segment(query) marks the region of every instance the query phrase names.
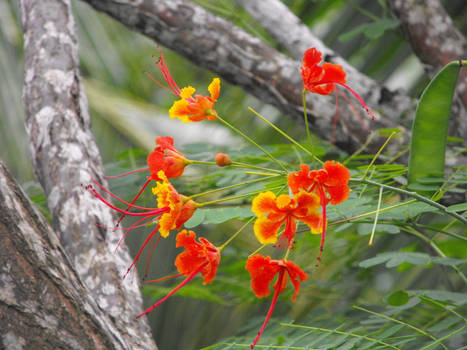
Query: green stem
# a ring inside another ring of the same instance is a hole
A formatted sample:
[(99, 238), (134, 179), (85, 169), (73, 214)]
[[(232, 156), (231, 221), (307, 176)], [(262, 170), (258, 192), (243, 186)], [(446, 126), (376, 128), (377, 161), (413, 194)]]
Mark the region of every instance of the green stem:
[(377, 134), (378, 133), (371, 133), (368, 137), (364, 144), (355, 152), (342, 163), (344, 165), (348, 164), (350, 161), (364, 151), (374, 138)]
[(368, 244), (370, 247), (373, 243), (374, 236), (378, 220), (382, 199), (383, 188), (381, 187), (380, 186), (379, 193), (378, 203), (377, 206), (376, 213), (375, 217), (371, 234), (370, 239)]
[[(360, 214), (356, 216), (339, 220), (329, 223), (328, 222), (328, 226), (336, 225), (364, 217), (369, 216), (376, 214), (379, 211), (377, 210), (369, 212), (362, 214)], [(380, 213), (383, 212), (403, 206), (414, 203), (416, 202), (415, 198), (414, 200), (411, 200), (384, 208), (379, 210)]]
[[(241, 195), (234, 196), (230, 197), (222, 198), (216, 200), (200, 203), (196, 204), (198, 208), (203, 207), (209, 205), (220, 203), (224, 202), (238, 199), (248, 197), (252, 195), (264, 192), (264, 190), (259, 190), (257, 191), (253, 191), (249, 193)], [(281, 185), (282, 186), (277, 186), (270, 189), (280, 188), (284, 187)]]
[(365, 180), (370, 169), (374, 163), (391, 139), (396, 133), (397, 132), (392, 132), (385, 142), (378, 151), (375, 155), (370, 163), (367, 168), (364, 174), (362, 179), (363, 181)]
[(251, 184), (268, 180), (271, 178), (275, 178), (281, 175), (271, 175), (267, 178), (262, 178), (248, 181), (238, 184), (228, 186), (211, 190), (210, 190), (192, 195), (186, 198), (191, 199), (199, 197), (218, 192), (243, 186)]
[(452, 332), (447, 334), (424, 347), (419, 350), (425, 350), (430, 348), (434, 345), (441, 343), (442, 346), (444, 346), (441, 342), (444, 340), (451, 338), (454, 335), (462, 331), (465, 327), (465, 326), (462, 327)]
[(264, 244), (262, 245), (252, 253), (248, 256), (250, 257), (256, 254), (262, 250), (263, 248), (267, 246), (267, 244)]
[(350, 179), (349, 181), (362, 183), (376, 186), (380, 187), (385, 188), (392, 191), (403, 194), (410, 197), (415, 198), (420, 201), (428, 204), (439, 209), (445, 213), (454, 217), (463, 223), (467, 224), (467, 218), (464, 217), (454, 212), (449, 212), (446, 207), (415, 192), (408, 191), (388, 185), (378, 183), (370, 180), (360, 179)]
[(304, 116), (306, 131), (308, 141), (311, 149), (313, 148), (312, 141), (309, 129), (308, 117), (307, 116), (306, 98), (306, 94), (307, 90), (305, 89), (303, 89), (302, 94), (302, 99), (304, 112)]
[(224, 243), (219, 247), (217, 248), (221, 251), (222, 250), (242, 232), (256, 217), (252, 217), (236, 232)]
[(320, 159), (315, 156), (308, 150), (296, 141), (283, 131), (277, 127), (272, 123), (250, 107), (248, 107), (249, 112), (250, 111), (261, 119), (265, 122), (280, 134), (283, 136), (303, 151), (311, 157), (316, 160), (321, 164), (323, 164), (323, 163)]
[[(272, 172), (280, 174), (284, 174), (284, 171), (262, 167), (257, 166), (239, 162), (232, 162), (231, 164), (227, 166), (250, 169), (260, 170)], [(188, 160), (189, 164), (208, 165), (219, 166), (215, 163), (217, 162), (209, 161)]]
[[(434, 340), (437, 340), (434, 336), (427, 332), (412, 325), (394, 318), (386, 315), (371, 311), (362, 307), (354, 305), (353, 308), (357, 309), (382, 318), (389, 320), (393, 322), (398, 323), (410, 328), (415, 331)], [(441, 345), (446, 349), (447, 349), (442, 343)]]
[(273, 155), (258, 144), (256, 142), (241, 131), (216, 114), (215, 117), (225, 125), (238, 134), (244, 138), (249, 142), (259, 149), (265, 154), (273, 161), (279, 165), (285, 172), (289, 172), (288, 171), (279, 160), (276, 159)]
[(280, 323), (280, 325), (288, 327), (299, 328), (301, 328), (311, 330), (315, 330), (323, 332), (331, 333), (350, 336), (363, 339), (383, 345), (393, 349), (399, 350), (399, 348), (390, 344), (384, 342), (377, 339), (366, 336), (348, 332), (328, 329), (317, 327), (299, 325), (284, 323)]
[[(434, 241), (426, 237), (422, 234), (416, 230), (411, 227), (402, 228), (401, 229), (406, 232), (415, 236), (419, 238), (428, 244), (435, 250), (438, 255), (444, 258), (448, 257), (444, 254), (444, 253)], [(453, 265), (451, 266), (466, 284), (467, 284), (467, 278), (464, 274), (457, 266)]]

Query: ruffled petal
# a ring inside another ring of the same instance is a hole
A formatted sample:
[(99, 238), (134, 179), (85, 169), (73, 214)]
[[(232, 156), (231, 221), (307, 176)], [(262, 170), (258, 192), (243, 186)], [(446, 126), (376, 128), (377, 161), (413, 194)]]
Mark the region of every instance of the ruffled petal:
[(334, 161), (326, 161), (323, 166), (326, 171), (328, 175), (324, 185), (329, 186), (346, 185), (349, 181), (350, 177), (350, 173), (348, 169), (342, 164), (338, 162)]
[(288, 184), (293, 194), (299, 192), (299, 189), (303, 189), (307, 190), (309, 186), (311, 186), (312, 182), (308, 176), (309, 172), (309, 166), (305, 164), (301, 164), (300, 166), (301, 170), (299, 171), (290, 173), (287, 178)]
[(275, 275), (279, 272), (280, 268), (278, 264), (268, 256), (267, 257), (257, 254), (248, 259), (246, 264), (246, 268), (249, 272), (251, 277), (251, 287), (253, 291), (258, 298), (262, 298), (268, 296), (270, 293), (270, 288), (269, 286)]
[(265, 217), (259, 217), (255, 222), (254, 227), (254, 231), (255, 235), (261, 244), (273, 244), (277, 242), (277, 233), (280, 227), (283, 223), (283, 221), (272, 221)]
[(212, 101), (214, 102), (218, 99), (220, 92), (220, 79), (218, 78), (214, 78), (208, 87), (208, 90), (210, 93)]
[(266, 191), (268, 192), (263, 192), (259, 194), (253, 199), (252, 206), (252, 210), (257, 216), (261, 216), (269, 212), (276, 211), (277, 211), (276, 201), (276, 197), (274, 193), (270, 191)]
[(347, 185), (344, 185), (340, 186), (325, 186), (326, 189), (329, 195), (331, 200), (330, 199), (331, 204), (335, 205), (340, 203), (348, 199), (349, 194), (350, 190), (348, 186)]
[(180, 97), (183, 99), (188, 99), (192, 98), (192, 96), (195, 92), (196, 90), (192, 86), (188, 86), (181, 89), (180, 93)]
[(291, 261), (286, 261), (285, 263), (288, 275), (289, 275), (291, 282), (295, 289), (294, 295), (291, 301), (295, 301), (300, 289), (300, 283), (307, 279), (308, 275), (300, 269), (298, 265), (297, 265)]
[(322, 68), (323, 68), (325, 72), (323, 78), (322, 76), (322, 81), (325, 83), (345, 83), (346, 81), (346, 74), (343, 69), (341, 65), (326, 62), (322, 64)]
[(322, 53), (318, 50), (315, 48), (311, 48), (307, 50), (306, 50), (303, 57), (303, 65), (306, 67), (311, 67), (315, 66), (322, 61)]

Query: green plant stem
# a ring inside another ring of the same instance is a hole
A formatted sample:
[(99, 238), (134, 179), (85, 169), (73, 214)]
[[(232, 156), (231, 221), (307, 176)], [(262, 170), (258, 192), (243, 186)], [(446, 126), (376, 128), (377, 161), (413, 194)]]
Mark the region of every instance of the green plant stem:
[(219, 247), (217, 248), (221, 251), (222, 250), (242, 232), (256, 217), (252, 217), (237, 231), (224, 243)]
[(216, 118), (220, 121), (226, 126), (244, 138), (249, 142), (259, 149), (265, 154), (273, 161), (280, 166), (283, 170), (283, 171), (288, 172), (288, 171), (280, 161), (274, 157), (271, 153), (266, 150), (252, 139), (228, 122), (219, 116), (215, 115)]
[(463, 330), (466, 327), (464, 326), (436, 340), (430, 344), (427, 345), (420, 349), (421, 350), (425, 350), (431, 348), (432, 346), (440, 343), (443, 347), (444, 346), (441, 342), (444, 340), (449, 339), (449, 338)]
[[(416, 230), (411, 227), (407, 227), (405, 228), (400, 228), (403, 230), (408, 233), (413, 235), (421, 239), (428, 244), (435, 250), (438, 255), (444, 258), (448, 257), (444, 254), (444, 253), (437, 245), (434, 241), (426, 237), (422, 234)], [(467, 284), (467, 278), (461, 270), (456, 266), (452, 265), (452, 267), (466, 284)]]
[[(224, 202), (238, 199), (248, 197), (255, 194), (262, 192), (264, 192), (264, 190), (259, 190), (257, 191), (253, 191), (249, 193), (241, 195), (234, 196), (228, 197), (206, 202), (198, 203), (198, 207), (203, 207), (209, 205), (220, 203)], [(281, 188), (284, 186), (277, 186), (272, 188), (270, 189)]]
[(360, 182), (360, 183), (372, 185), (388, 189), (389, 190), (406, 195), (407, 196), (415, 198), (420, 201), (428, 204), (439, 209), (448, 215), (452, 216), (464, 223), (467, 224), (467, 218), (464, 217), (454, 212), (449, 212), (446, 207), (436, 202), (417, 193), (408, 191), (388, 185), (387, 185), (364, 179), (351, 179), (348, 181), (355, 182)]
[(377, 134), (375, 133), (371, 133), (368, 137), (364, 144), (355, 152), (342, 163), (344, 165), (348, 164), (350, 161), (364, 151), (371, 142), (373, 139)]
[(418, 295), (419, 298), (423, 300), (427, 301), (438, 306), (448, 312), (451, 313), (465, 321), (467, 324), (467, 318), (460, 314), (454, 310), (448, 307), (441, 303), (436, 300), (420, 295)]
[(331, 333), (350, 336), (363, 339), (383, 345), (393, 349), (399, 350), (400, 348), (384, 342), (377, 339), (366, 336), (348, 332), (336, 330), (327, 329), (318, 327), (307, 326), (291, 324), (287, 323), (280, 323), (280, 325), (288, 327), (299, 328), (301, 328), (311, 330), (315, 330), (323, 332)]
[(250, 257), (256, 254), (262, 250), (263, 248), (267, 246), (267, 244), (264, 244), (262, 245), (252, 253), (248, 256)]
[(272, 123), (250, 107), (248, 107), (249, 112), (250, 111), (261, 119), (265, 122), (280, 134), (283, 136), (303, 151), (321, 164), (323, 164), (323, 162), (311, 152), (304, 147), (296, 141), (283, 131), (277, 127)]
[(370, 163), (367, 168), (363, 176), (362, 180), (365, 180), (369, 171), (376, 160), (389, 142), (396, 133), (397, 132), (392, 132), (385, 142), (378, 151), (375, 155)]
[(210, 190), (192, 195), (186, 198), (191, 199), (203, 196), (222, 191), (235, 188), (240, 187), (251, 184), (269, 180), (269, 179), (277, 177), (281, 175), (271, 175), (266, 178), (262, 178), (248, 181), (241, 183), (215, 189)]
[(302, 100), (304, 112), (304, 116), (306, 131), (308, 141), (310, 145), (311, 151), (313, 147), (312, 145), (312, 141), (309, 129), (309, 125), (308, 120), (306, 102), (306, 94), (307, 90), (305, 89), (303, 89), (302, 94)]
[[(386, 315), (375, 312), (372, 311), (356, 305), (354, 305), (353, 308), (357, 309), (382, 318), (389, 320), (393, 322), (398, 323), (412, 329), (412, 330), (417, 331), (416, 332), (428, 337), (433, 340), (437, 340), (434, 336), (427, 332), (412, 325), (394, 318)], [(445, 345), (441, 343), (442, 347), (447, 350), (446, 346)]]
[(374, 221), (370, 238), (368, 245), (371, 246), (373, 243), (374, 236), (378, 220), (382, 199), (383, 188), (381, 186), (379, 190), (379, 195), (377, 207)]
[[(257, 166), (239, 162), (233, 162), (229, 165), (225, 167), (234, 167), (250, 169), (267, 171), (276, 173), (280, 174), (284, 174), (286, 172), (278, 170), (262, 167)], [(193, 164), (215, 166), (219, 166), (213, 161), (204, 161), (192, 160), (188, 160), (189, 164)]]
[[(336, 225), (364, 217), (376, 214), (378, 211), (376, 210), (374, 211), (369, 212), (361, 214), (360, 214), (356, 216), (335, 221), (330, 223), (328, 223), (328, 226)], [(379, 210), (380, 213), (383, 212), (403, 206), (414, 203), (416, 202), (415, 198), (414, 200), (411, 200), (384, 208)]]

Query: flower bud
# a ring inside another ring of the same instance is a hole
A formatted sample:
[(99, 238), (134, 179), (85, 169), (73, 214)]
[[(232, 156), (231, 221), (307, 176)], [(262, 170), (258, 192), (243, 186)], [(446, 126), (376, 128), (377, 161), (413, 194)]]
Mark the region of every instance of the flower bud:
[(215, 157), (215, 161), (218, 166), (222, 167), (230, 165), (232, 162), (229, 156), (223, 153), (218, 153)]

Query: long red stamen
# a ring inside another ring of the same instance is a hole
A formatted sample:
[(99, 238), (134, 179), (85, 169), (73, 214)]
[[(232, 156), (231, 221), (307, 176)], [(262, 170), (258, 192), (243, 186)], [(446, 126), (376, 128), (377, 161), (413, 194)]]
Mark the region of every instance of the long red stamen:
[(143, 244), (140, 248), (135, 258), (130, 266), (127, 270), (123, 277), (123, 279), (125, 278), (132, 268), (136, 263), (138, 261), (141, 254), (145, 247), (153, 237), (157, 234), (159, 229), (159, 225), (157, 225), (155, 229), (152, 231)]
[(376, 119), (372, 111), (371, 110), (359, 95), (351, 88), (347, 85), (343, 83), (335, 83), (342, 86), (352, 93), (362, 106), (363, 108), (374, 121)]
[[(94, 179), (91, 180), (103, 191), (108, 194), (112, 197), (124, 204), (129, 205), (131, 204), (130, 203), (122, 199), (116, 195), (114, 194), (99, 183)], [(139, 206), (135, 205), (131, 205), (134, 208), (145, 210), (154, 210), (158, 208), (152, 208)]]
[(277, 283), (277, 287), (274, 294), (270, 307), (267, 314), (264, 322), (261, 328), (256, 337), (252, 343), (249, 350), (253, 350), (260, 338), (272, 314), (273, 310), (275, 306), (281, 289), (282, 281), (284, 274), (285, 270), (281, 270), (279, 273), (279, 279)]
[[(132, 207), (134, 203), (139, 197), (148, 185), (152, 180), (153, 179), (149, 178), (137, 194), (133, 199), (129, 205), (126, 209), (127, 212), (131, 207)], [(123, 214), (119, 219), (117, 222), (116, 226), (118, 226), (121, 222), (125, 216), (125, 214)]]
[(141, 168), (143, 169), (139, 169), (128, 172), (123, 174), (111, 176), (105, 176), (104, 178), (108, 179), (113, 178), (120, 178), (134, 173), (142, 171), (149, 170), (149, 168)]
[(195, 270), (189, 275), (177, 286), (167, 295), (149, 308), (139, 315), (136, 317), (138, 318), (150, 312), (156, 308), (175, 293), (181, 288), (191, 281), (207, 264), (207, 261)]
[(148, 72), (144, 72), (151, 80), (159, 86), (176, 96), (180, 98), (179, 94), (178, 94), (173, 90), (168, 88), (162, 84), (150, 74)]
[(336, 131), (338, 116), (338, 89), (336, 85), (335, 88), (335, 103), (336, 107), (334, 120), (333, 125), (333, 127), (331, 139), (331, 145), (335, 144), (334, 143), (335, 131)]
[(322, 255), (324, 248), (325, 237), (326, 231), (326, 198), (323, 190), (321, 186), (319, 186), (320, 202), (321, 200), (322, 208), (322, 218), (323, 222), (322, 229), (321, 237), (320, 248), (319, 254), (317, 260), (316, 267), (318, 267), (321, 260)]
[(162, 214), (170, 211), (170, 208), (168, 207), (159, 208), (155, 210), (144, 212), (146, 213), (136, 213), (125, 211), (116, 207), (102, 197), (92, 186), (93, 185), (87, 185), (86, 188), (92, 194), (99, 199), (108, 206), (116, 211), (126, 215), (135, 216), (153, 216)]
[(142, 224), (138, 224), (144, 221), (149, 219), (153, 220), (153, 217), (151, 216), (146, 216), (148, 217), (144, 217), (135, 222), (134, 224), (127, 228), (122, 228), (125, 232), (119, 241), (115, 249), (115, 251), (117, 250), (125, 238), (128, 233), (135, 228), (144, 227), (149, 223)]
[(172, 77), (168, 69), (168, 67), (165, 61), (162, 51), (160, 47), (158, 47), (159, 53), (159, 57), (160, 55), (158, 62), (156, 62), (159, 68), (164, 76), (165, 79), (169, 85), (177, 95), (179, 98), (181, 90), (176, 83)]
[(340, 92), (341, 96), (346, 100), (353, 111), (355, 113), (362, 124), (365, 130), (370, 133), (371, 132), (361, 116), (359, 111), (358, 109), (346, 95), (345, 93)]
[(158, 279), (147, 281), (143, 282), (146, 283), (153, 283), (162, 281), (167, 279), (179, 277), (183, 275), (184, 274), (174, 274), (176, 275), (171, 275), (163, 277)]
[(148, 255), (147, 259), (145, 272), (143, 280), (147, 278), (150, 263), (152, 259), (152, 257), (161, 238), (161, 235), (159, 235), (156, 241), (153, 245), (151, 245), (149, 250), (148, 251)]

